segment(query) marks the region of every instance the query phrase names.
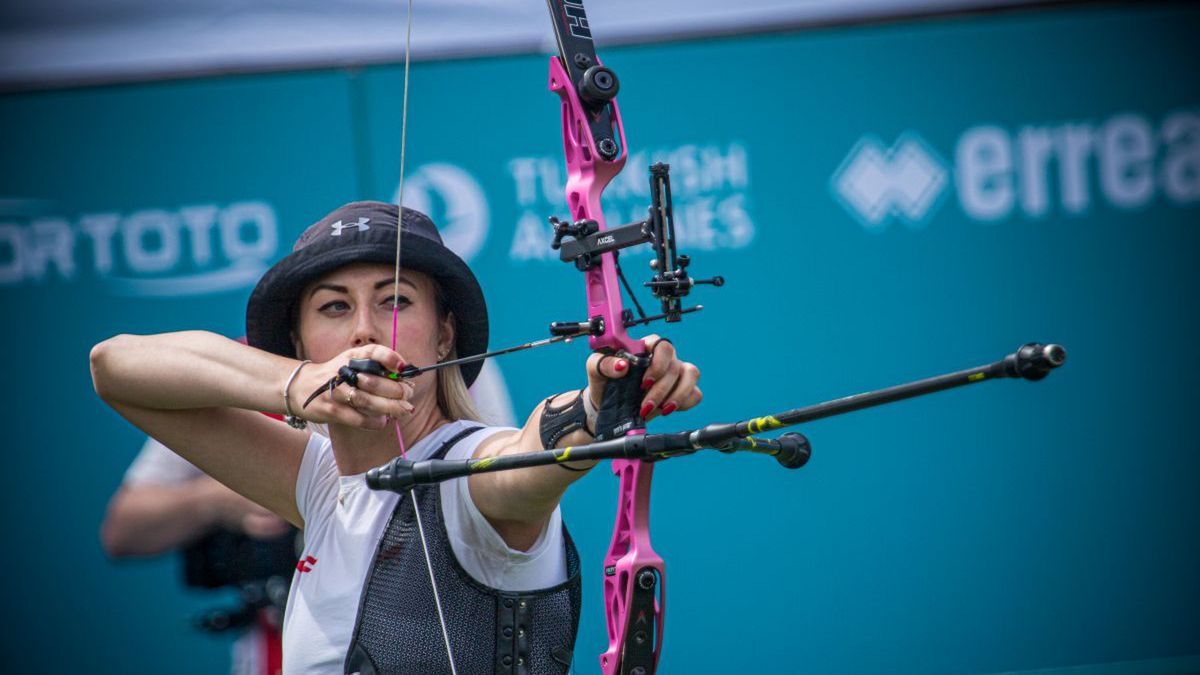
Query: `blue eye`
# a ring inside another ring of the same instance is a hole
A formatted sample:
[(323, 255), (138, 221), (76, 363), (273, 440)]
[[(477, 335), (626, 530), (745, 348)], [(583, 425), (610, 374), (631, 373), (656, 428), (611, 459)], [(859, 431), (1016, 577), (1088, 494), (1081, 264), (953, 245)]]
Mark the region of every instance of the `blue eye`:
[(408, 297), (403, 295), (397, 295), (385, 299), (382, 304), (386, 307), (390, 309), (394, 307), (402, 309), (412, 304), (412, 303)]
[(318, 311), (325, 313), (325, 312), (336, 311), (343, 311), (349, 308), (349, 304), (342, 300), (334, 300), (320, 306)]

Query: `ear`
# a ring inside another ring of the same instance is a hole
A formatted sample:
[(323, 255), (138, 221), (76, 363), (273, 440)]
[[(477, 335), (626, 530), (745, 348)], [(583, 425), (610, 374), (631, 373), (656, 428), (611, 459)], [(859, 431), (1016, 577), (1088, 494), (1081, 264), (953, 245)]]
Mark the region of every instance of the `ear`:
[(438, 344), (437, 349), (440, 356), (439, 360), (449, 357), (453, 350), (456, 343), (456, 323), (454, 313), (448, 310), (445, 317), (440, 321), (438, 335)]

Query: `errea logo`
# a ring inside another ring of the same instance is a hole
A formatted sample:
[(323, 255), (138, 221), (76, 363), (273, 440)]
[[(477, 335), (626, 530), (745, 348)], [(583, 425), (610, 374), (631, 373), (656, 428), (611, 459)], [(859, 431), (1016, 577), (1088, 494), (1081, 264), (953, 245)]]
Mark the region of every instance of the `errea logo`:
[(871, 135), (861, 139), (833, 175), (831, 184), (835, 197), (868, 229), (881, 228), (892, 219), (899, 219), (911, 226), (922, 226), (941, 196), (949, 178), (945, 163), (916, 133), (906, 132), (890, 148)]
[(868, 230), (881, 231), (894, 220), (916, 227), (925, 225), (936, 213), (945, 195), (953, 191), (964, 218), (975, 222), (992, 223), (1014, 218), (1033, 220), (1052, 216), (1079, 217), (1100, 206), (1133, 212), (1161, 201), (1178, 208), (1200, 204), (1200, 111), (1184, 110), (1170, 113), (1159, 122), (1141, 114), (1126, 112), (1103, 119), (1024, 125), (1011, 128), (989, 124), (971, 126), (958, 136), (950, 164), (915, 132), (905, 131), (890, 147), (871, 135), (859, 139), (833, 175), (829, 184), (834, 198)]

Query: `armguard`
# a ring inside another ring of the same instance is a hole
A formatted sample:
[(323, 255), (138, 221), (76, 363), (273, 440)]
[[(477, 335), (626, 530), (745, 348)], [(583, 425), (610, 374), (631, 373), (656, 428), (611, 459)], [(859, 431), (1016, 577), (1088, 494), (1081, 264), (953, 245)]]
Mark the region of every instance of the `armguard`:
[(539, 426), (540, 437), (544, 448), (554, 448), (561, 439), (566, 435), (577, 430), (582, 429), (593, 435), (592, 431), (587, 428), (587, 416), (583, 400), (587, 393), (586, 389), (580, 391), (578, 396), (570, 403), (558, 408), (551, 407), (552, 396), (547, 399), (544, 406)]

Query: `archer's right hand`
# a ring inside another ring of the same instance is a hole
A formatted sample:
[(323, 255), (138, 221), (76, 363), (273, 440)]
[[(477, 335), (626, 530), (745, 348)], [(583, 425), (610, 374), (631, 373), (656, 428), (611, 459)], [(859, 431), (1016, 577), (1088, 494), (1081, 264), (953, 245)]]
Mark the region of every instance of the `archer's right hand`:
[[(377, 430), (385, 428), (390, 419), (401, 419), (415, 411), (410, 400), (415, 390), (411, 383), (363, 373), (357, 374), (357, 386), (342, 382), (330, 390), (329, 383), (338, 381), (339, 371), (353, 359), (369, 359), (379, 362), (389, 371), (399, 373), (407, 363), (400, 354), (384, 346), (372, 344), (348, 349), (327, 362), (307, 364), (297, 376), (288, 391), (293, 414), (312, 422), (339, 424), (347, 426)], [(305, 400), (317, 391), (321, 391), (307, 406), (303, 405)]]

